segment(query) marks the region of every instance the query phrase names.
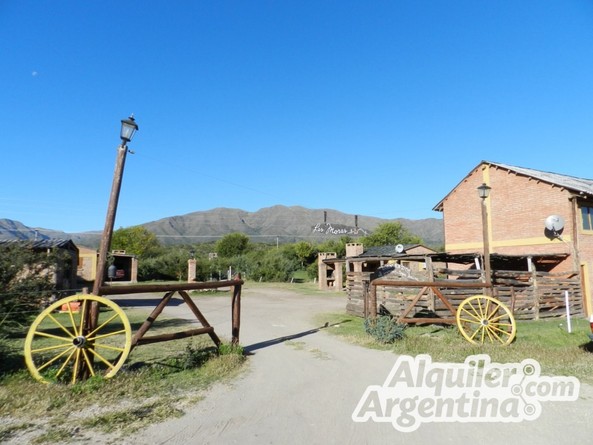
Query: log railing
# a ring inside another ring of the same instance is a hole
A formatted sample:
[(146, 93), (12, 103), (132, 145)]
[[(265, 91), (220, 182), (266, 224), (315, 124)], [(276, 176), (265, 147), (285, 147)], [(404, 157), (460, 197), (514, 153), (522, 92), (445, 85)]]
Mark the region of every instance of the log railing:
[[(365, 304), (365, 308), (369, 311), (365, 315), (372, 319), (377, 317), (377, 286), (408, 288), (420, 288), (417, 294), (404, 306), (403, 311), (399, 314), (395, 314), (399, 323), (431, 323), (456, 324), (456, 309), (445, 295), (440, 290), (444, 288), (451, 289), (466, 289), (487, 288), (492, 287), (485, 283), (472, 282), (472, 283), (453, 281), (436, 281), (432, 282), (422, 281), (400, 281), (381, 279), (377, 279), (370, 282), (369, 302)], [(430, 290), (442, 303), (448, 312), (449, 317), (425, 317), (419, 318), (409, 317), (410, 314), (417, 305), (420, 299), (428, 293)]]
[[(241, 301), (241, 290), (244, 283), (239, 274), (232, 280), (212, 282), (188, 283), (132, 285), (100, 286), (100, 294), (104, 296), (146, 293), (158, 293), (165, 292), (165, 294), (147, 319), (133, 336), (132, 341), (132, 349), (138, 345), (173, 340), (203, 334), (208, 334), (217, 347), (222, 343), (212, 327), (187, 292), (193, 290), (206, 290), (230, 287), (232, 292), (231, 309), (231, 319), (232, 323), (231, 334), (233, 345), (239, 345)], [(180, 332), (157, 335), (146, 337), (145, 335), (170, 301), (176, 292), (178, 293), (201, 324), (202, 328), (188, 330)]]

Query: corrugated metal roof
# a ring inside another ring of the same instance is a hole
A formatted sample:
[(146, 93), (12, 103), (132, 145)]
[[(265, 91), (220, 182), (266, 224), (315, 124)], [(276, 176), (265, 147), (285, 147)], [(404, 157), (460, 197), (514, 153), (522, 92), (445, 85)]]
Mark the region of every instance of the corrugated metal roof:
[(17, 245), (33, 249), (63, 248), (68, 249), (78, 249), (75, 245), (72, 240), (58, 239), (51, 239), (29, 240), (0, 239), (0, 245)]
[(488, 163), (490, 164), (511, 171), (543, 181), (570, 189), (575, 191), (593, 195), (593, 180), (581, 178), (549, 172), (526, 168), (513, 166), (499, 163)]
[(452, 192), (469, 176), (482, 165), (486, 164), (492, 166), (504, 169), (522, 175), (530, 177), (551, 184), (563, 187), (577, 193), (581, 193), (589, 195), (593, 195), (593, 179), (578, 178), (572, 176), (521, 167), (487, 161), (483, 160), (473, 169), (440, 201), (432, 209), (436, 211), (442, 211), (442, 207), (443, 203)]
[(405, 244), (403, 251), (398, 253), (395, 245), (379, 246), (373, 246), (366, 248), (363, 253), (353, 258), (359, 258), (382, 257), (393, 257), (406, 256), (406, 251), (415, 247), (419, 246), (419, 244)]

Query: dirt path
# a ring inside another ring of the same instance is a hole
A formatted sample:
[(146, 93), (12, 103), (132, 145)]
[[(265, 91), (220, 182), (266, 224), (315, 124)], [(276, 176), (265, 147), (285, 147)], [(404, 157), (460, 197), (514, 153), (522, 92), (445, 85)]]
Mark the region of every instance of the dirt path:
[[(367, 349), (349, 344), (327, 333), (331, 327), (319, 329), (313, 320), (315, 313), (344, 312), (345, 298), (304, 296), (285, 290), (245, 286), (243, 293), (241, 342), (251, 354), (248, 372), (230, 384), (214, 386), (206, 395), (205, 399), (189, 411), (184, 417), (153, 426), (128, 439), (125, 444), (409, 444), (539, 444), (591, 443), (593, 436), (593, 388), (581, 384), (580, 399), (573, 402), (544, 402), (542, 413), (537, 420), (512, 423), (424, 423), (417, 431), (406, 433), (398, 431), (389, 423), (368, 422), (358, 423), (352, 421), (352, 413), (368, 385), (382, 385), (397, 358), (392, 353)], [(230, 331), (230, 305), (227, 298), (207, 297), (199, 300), (199, 306), (219, 335), (228, 338)]]

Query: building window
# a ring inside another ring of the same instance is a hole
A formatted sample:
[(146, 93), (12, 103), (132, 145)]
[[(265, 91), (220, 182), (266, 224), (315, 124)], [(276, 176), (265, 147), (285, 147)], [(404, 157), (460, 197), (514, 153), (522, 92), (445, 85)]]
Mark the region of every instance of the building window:
[(582, 227), (584, 231), (589, 231), (593, 230), (593, 207), (587, 207), (583, 206), (584, 207), (581, 207), (582, 223)]

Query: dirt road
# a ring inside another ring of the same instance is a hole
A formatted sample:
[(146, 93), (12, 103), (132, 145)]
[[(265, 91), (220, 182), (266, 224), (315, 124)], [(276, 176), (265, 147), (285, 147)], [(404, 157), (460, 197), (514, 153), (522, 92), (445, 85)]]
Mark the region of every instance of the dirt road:
[[(388, 422), (353, 422), (352, 414), (368, 386), (382, 384), (393, 367), (397, 357), (392, 353), (367, 349), (349, 344), (327, 333), (331, 327), (321, 329), (314, 321), (315, 313), (344, 312), (345, 300), (342, 296), (318, 297), (304, 296), (287, 290), (255, 287), (251, 289), (248, 285), (244, 287), (241, 320), (241, 342), (251, 354), (248, 372), (229, 384), (218, 385), (208, 391), (203, 400), (181, 418), (153, 426), (128, 439), (127, 444), (418, 444), (565, 444), (584, 444), (593, 442), (593, 387), (581, 384), (579, 400), (569, 402), (542, 402), (542, 412), (536, 420), (512, 422), (446, 422), (424, 423), (414, 432), (401, 432)], [(230, 305), (227, 298), (206, 297), (199, 300), (199, 306), (220, 336), (230, 337)], [(187, 314), (187, 308), (179, 307), (180, 315)]]

